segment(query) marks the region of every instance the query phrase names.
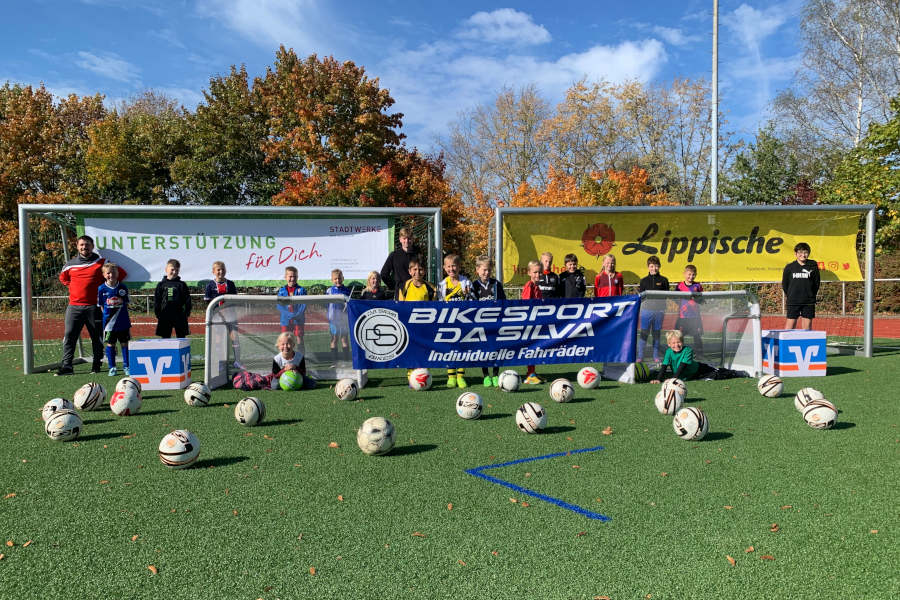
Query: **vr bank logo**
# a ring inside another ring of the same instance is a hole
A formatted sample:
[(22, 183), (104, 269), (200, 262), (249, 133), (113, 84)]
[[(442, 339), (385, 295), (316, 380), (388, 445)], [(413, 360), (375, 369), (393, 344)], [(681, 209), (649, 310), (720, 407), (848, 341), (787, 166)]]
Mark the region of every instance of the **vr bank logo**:
[(376, 362), (388, 362), (403, 354), (409, 344), (409, 335), (406, 327), (396, 312), (385, 308), (374, 308), (365, 312), (357, 319), (354, 329), (354, 333), (357, 343), (365, 352), (366, 359)]

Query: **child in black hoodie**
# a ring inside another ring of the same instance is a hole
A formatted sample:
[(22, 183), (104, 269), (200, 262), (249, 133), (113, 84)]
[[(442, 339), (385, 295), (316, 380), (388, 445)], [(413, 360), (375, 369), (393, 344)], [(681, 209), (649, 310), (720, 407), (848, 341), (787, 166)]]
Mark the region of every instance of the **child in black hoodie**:
[(189, 336), (188, 317), (191, 311), (191, 299), (187, 285), (179, 279), (180, 261), (171, 258), (166, 265), (166, 275), (156, 287), (154, 309), (158, 322), (155, 335), (165, 338), (170, 338), (173, 326), (177, 337), (181, 338)]

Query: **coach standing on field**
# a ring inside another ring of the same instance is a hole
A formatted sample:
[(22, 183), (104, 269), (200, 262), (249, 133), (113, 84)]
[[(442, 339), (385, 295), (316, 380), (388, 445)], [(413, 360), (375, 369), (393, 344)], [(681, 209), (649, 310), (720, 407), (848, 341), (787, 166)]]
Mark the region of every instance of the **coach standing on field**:
[(418, 256), (418, 251), (414, 247), (411, 240), (409, 230), (404, 227), (399, 230), (398, 235), (400, 247), (391, 252), (387, 258), (380, 273), (382, 281), (390, 288), (394, 290), (394, 298), (397, 299), (397, 291), (402, 288), (404, 283), (411, 278), (409, 271), (409, 263), (411, 258)]
[[(65, 330), (61, 363), (56, 375), (72, 375), (75, 348), (83, 327), (87, 327), (92, 342), (93, 356), (92, 373), (100, 372), (103, 354), (102, 329), (100, 313), (98, 305), (98, 286), (105, 281), (101, 268), (106, 260), (94, 252), (94, 240), (89, 236), (83, 234), (76, 242), (77, 255), (66, 263), (59, 276), (60, 281), (69, 289), (69, 302), (65, 316)], [(118, 272), (120, 281), (125, 278), (126, 272), (119, 265)]]

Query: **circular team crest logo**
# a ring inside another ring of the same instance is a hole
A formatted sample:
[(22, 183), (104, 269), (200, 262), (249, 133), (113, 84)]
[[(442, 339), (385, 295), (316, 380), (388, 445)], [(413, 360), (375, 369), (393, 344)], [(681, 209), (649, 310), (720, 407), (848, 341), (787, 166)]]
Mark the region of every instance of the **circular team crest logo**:
[(409, 340), (408, 331), (396, 312), (385, 308), (373, 308), (363, 313), (356, 321), (354, 329), (354, 334), (357, 344), (364, 350), (366, 359), (377, 362), (388, 362), (400, 355), (406, 350)]

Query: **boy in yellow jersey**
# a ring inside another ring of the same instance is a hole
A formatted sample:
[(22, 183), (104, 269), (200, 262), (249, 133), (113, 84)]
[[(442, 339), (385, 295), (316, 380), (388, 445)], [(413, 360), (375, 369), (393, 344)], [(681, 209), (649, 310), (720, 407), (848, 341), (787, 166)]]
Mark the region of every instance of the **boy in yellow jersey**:
[[(471, 282), (467, 277), (460, 275), (461, 264), (460, 257), (451, 253), (444, 258), (443, 267), (447, 277), (438, 283), (438, 300), (447, 301), (473, 300)], [(465, 388), (467, 384), (464, 378), (465, 368), (448, 368), (448, 376), (447, 387), (452, 388), (456, 387)]]
[[(417, 257), (412, 257), (409, 262), (409, 269), (410, 279), (403, 283), (397, 291), (399, 301), (431, 301), (435, 299), (435, 288), (429, 283), (424, 278), (425, 271)], [(412, 370), (413, 369), (407, 369), (407, 379)]]

